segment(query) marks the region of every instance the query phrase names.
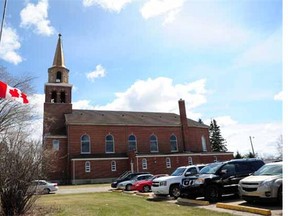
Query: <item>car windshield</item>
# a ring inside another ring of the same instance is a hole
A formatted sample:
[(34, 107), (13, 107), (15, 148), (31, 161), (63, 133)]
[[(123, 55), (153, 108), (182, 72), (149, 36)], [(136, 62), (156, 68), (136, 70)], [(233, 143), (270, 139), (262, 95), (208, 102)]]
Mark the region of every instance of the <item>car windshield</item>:
[(281, 175), (282, 173), (282, 164), (267, 164), (263, 166), (254, 173), (254, 175), (258, 176), (261, 175)]
[(209, 165), (208, 165), (203, 168), (200, 170), (200, 174), (215, 174), (217, 170), (218, 170), (221, 165), (222, 167), (222, 163), (214, 163)]
[(181, 176), (185, 170), (187, 168), (185, 168), (181, 167), (183, 168), (178, 168), (170, 175), (173, 176)]

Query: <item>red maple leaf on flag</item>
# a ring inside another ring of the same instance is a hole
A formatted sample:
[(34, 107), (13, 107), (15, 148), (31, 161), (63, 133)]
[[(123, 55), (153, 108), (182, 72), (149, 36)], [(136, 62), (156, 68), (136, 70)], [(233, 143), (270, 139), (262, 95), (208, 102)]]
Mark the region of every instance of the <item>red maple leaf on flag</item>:
[(23, 102), (24, 104), (29, 103), (28, 98), (27, 100), (27, 95), (23, 93), (21, 93), (21, 97), (23, 98)]
[(10, 89), (9, 92), (12, 97), (17, 97), (18, 99), (20, 95), (19, 94), (17, 89)]

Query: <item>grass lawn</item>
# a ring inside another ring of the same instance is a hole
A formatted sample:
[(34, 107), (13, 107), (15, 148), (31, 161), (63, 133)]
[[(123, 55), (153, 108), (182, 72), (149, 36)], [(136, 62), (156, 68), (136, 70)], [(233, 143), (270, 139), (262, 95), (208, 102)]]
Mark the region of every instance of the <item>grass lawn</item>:
[(96, 193), (72, 194), (58, 195), (56, 194), (44, 195), (39, 198), (36, 203), (37, 209), (36, 215), (46, 215), (69, 216), (73, 215), (94, 216), (130, 216), (137, 215), (141, 216), (168, 215), (179, 215), (183, 216), (187, 215), (208, 216), (206, 215), (219, 216), (231, 216), (231, 214), (214, 212), (195, 207), (187, 206), (179, 206), (179, 205), (162, 201), (160, 202), (148, 201), (146, 197), (120, 193), (105, 192), (101, 193)]

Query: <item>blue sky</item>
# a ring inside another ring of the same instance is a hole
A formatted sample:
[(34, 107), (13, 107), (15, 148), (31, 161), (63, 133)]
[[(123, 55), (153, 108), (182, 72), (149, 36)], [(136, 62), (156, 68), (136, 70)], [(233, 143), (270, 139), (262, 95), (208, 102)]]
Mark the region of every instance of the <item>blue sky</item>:
[[(22, 1), (8, 0), (7, 11), (0, 52), (0, 65), (5, 66), (8, 71), (16, 75), (27, 74), (37, 77), (33, 83), (37, 94), (31, 97), (31, 103), (38, 105), (40, 114), (43, 106), (44, 83), (48, 80), (47, 68), (51, 68), (59, 32), (62, 36), (66, 67), (70, 70), (70, 82), (73, 86), (73, 108), (165, 112), (178, 113), (178, 99), (185, 99), (188, 117), (196, 120), (200, 118), (208, 125), (212, 118), (217, 120), (223, 136), (227, 141), (228, 150), (245, 154), (251, 151), (249, 136), (253, 137), (254, 150), (262, 157), (275, 153), (276, 143), (282, 131), (282, 1), (278, 0), (204, 0), (47, 0), (26, 0)], [(4, 0), (1, 0), (1, 13)]]

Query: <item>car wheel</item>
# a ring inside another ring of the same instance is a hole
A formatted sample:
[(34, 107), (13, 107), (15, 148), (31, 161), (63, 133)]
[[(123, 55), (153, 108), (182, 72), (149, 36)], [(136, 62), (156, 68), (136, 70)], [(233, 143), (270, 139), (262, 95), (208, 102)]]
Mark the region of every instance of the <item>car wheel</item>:
[(142, 191), (147, 193), (148, 192), (150, 191), (150, 186), (148, 185), (146, 185), (144, 186)]
[(127, 184), (125, 188), (126, 191), (131, 191), (131, 187), (132, 185), (131, 184)]
[(43, 191), (44, 194), (49, 194), (50, 193), (50, 189), (49, 188), (45, 188)]
[(176, 200), (180, 195), (180, 190), (179, 185), (172, 185), (170, 188), (169, 194), (170, 196), (175, 198)]
[(281, 185), (278, 190), (277, 196), (277, 200), (280, 205), (284, 204), (283, 203), (283, 190)]
[(211, 185), (207, 186), (207, 187), (205, 191), (205, 199), (211, 202), (215, 202), (218, 201), (221, 196), (220, 190), (219, 187), (218, 187), (215, 185)]

